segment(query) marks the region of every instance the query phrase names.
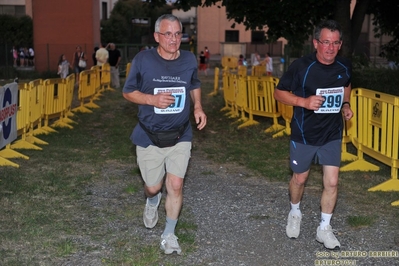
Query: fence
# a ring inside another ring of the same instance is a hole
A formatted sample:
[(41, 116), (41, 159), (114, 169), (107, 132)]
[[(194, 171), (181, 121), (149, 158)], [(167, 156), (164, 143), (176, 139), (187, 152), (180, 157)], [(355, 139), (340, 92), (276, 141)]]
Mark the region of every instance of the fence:
[(0, 166), (8, 166), (19, 167), (19, 165), (11, 161), (12, 158), (18, 158), (29, 159), (29, 157), (15, 150), (24, 149), (43, 150), (39, 145), (47, 145), (49, 144), (36, 137), (41, 134), (49, 134), (55, 132), (57, 127), (62, 127), (73, 128), (74, 121), (70, 117), (74, 116), (74, 112), (91, 112), (90, 108), (100, 108), (94, 102), (105, 90), (113, 90), (110, 86), (109, 64), (104, 64), (101, 70), (97, 67), (81, 72), (78, 85), (78, 101), (81, 103), (79, 107), (72, 109), (72, 104), (75, 85), (75, 75), (73, 74), (64, 79), (48, 79), (44, 80), (38, 79), (22, 84), (18, 84), (18, 111), (16, 114), (16, 124), (17, 138), (12, 140), (3, 147), (0, 147)]

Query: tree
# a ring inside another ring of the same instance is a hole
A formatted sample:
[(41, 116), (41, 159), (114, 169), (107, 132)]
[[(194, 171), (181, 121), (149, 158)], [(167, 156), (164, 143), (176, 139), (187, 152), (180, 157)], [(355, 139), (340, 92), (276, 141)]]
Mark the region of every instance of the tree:
[(29, 46), (33, 44), (33, 23), (32, 19), (28, 16), (17, 17), (9, 15), (0, 15), (0, 43), (19, 46)]
[[(167, 6), (164, 2), (155, 6), (151, 3), (147, 3), (140, 0), (119, 0), (115, 5), (108, 20), (101, 21), (101, 36), (102, 42), (127, 43), (142, 43), (141, 36), (148, 36), (148, 41), (152, 40), (151, 32), (153, 32), (155, 21), (161, 14), (170, 13), (170, 6)], [(150, 24), (141, 26), (132, 24), (132, 18), (150, 18)]]
[(386, 57), (389, 61), (394, 61), (399, 64), (399, 23), (398, 19), (399, 9), (399, 3), (391, 3), (391, 1), (385, 1), (379, 0), (374, 3), (370, 8), (370, 12), (374, 11), (373, 13), (375, 16), (374, 23), (376, 36), (387, 35), (394, 37), (390, 42), (382, 46), (382, 56)]
[[(287, 39), (290, 45), (296, 47), (301, 46), (312, 34), (314, 28), (322, 19), (335, 19), (340, 23), (343, 29), (343, 46), (340, 52), (346, 56), (351, 56), (360, 34), (364, 19), (366, 14), (370, 14), (374, 15), (374, 24), (377, 26), (376, 31), (377, 36), (384, 34), (398, 36), (398, 28), (399, 22), (398, 9), (398, 4), (392, 1), (376, 0), (357, 0), (352, 16), (350, 13), (350, 8), (351, 0), (309, 0), (305, 1), (281, 0), (245, 1), (239, 0), (180, 0), (175, 5), (176, 8), (180, 8), (186, 10), (193, 6), (206, 6), (217, 5), (226, 7), (227, 14), (227, 18), (232, 20), (232, 27), (237, 23), (241, 23), (251, 30), (261, 29), (266, 25), (268, 28), (266, 39), (269, 43), (281, 37)], [(394, 41), (384, 48), (389, 48), (386, 52), (393, 50), (399, 46), (398, 38), (394, 37)], [(163, 5), (166, 0), (147, 0), (156, 5)]]

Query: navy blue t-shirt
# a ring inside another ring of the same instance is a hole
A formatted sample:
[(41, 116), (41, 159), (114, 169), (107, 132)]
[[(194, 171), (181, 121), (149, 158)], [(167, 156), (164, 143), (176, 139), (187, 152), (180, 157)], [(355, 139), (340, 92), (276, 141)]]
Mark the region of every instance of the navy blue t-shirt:
[[(319, 62), (316, 57), (316, 52), (295, 60), (290, 66), (287, 71), (282, 77), (277, 85), (277, 89), (281, 90), (290, 91), (294, 94), (300, 97), (306, 98), (312, 95), (316, 95), (317, 88), (328, 88), (349, 87), (351, 80), (351, 72), (352, 68), (349, 60), (343, 57), (337, 56), (335, 62), (329, 65), (325, 65)], [(343, 119), (341, 112), (335, 113), (316, 113), (312, 110), (294, 106), (294, 114), (291, 123), (291, 140), (305, 144), (320, 146), (325, 144), (333, 140), (342, 139)]]
[[(129, 74), (122, 92), (127, 93), (139, 90), (140, 92), (154, 95), (158, 91), (172, 91), (175, 98), (175, 105), (166, 109), (159, 109), (149, 105), (138, 105), (139, 110), (138, 115), (139, 121), (151, 131), (160, 131), (176, 129), (189, 121), (191, 100), (190, 95), (190, 91), (194, 89), (199, 89), (201, 84), (197, 76), (197, 59), (190, 51), (180, 50), (180, 56), (174, 60), (164, 60), (158, 53), (156, 48), (139, 52), (133, 59)], [(134, 144), (145, 147), (153, 144), (139, 124), (138, 123), (133, 131), (131, 138)], [(192, 141), (192, 131), (191, 126), (188, 126), (185, 132), (178, 141)]]

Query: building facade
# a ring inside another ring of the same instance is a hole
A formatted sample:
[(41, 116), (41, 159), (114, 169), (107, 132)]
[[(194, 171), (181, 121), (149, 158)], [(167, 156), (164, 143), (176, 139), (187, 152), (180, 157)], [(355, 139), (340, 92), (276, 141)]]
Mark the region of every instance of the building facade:
[[(117, 0), (61, 0), (0, 0), (0, 14), (9, 14), (17, 16), (29, 15), (33, 18), (35, 59), (37, 70), (42, 71), (53, 70), (56, 66), (60, 54), (66, 54), (68, 60), (72, 62), (72, 56), (76, 46), (80, 45), (87, 54), (91, 55), (95, 46), (99, 46), (101, 34), (100, 23), (101, 19), (108, 19)], [(207, 7), (197, 7), (185, 12), (178, 10), (173, 10), (173, 14), (181, 19), (183, 26), (183, 32), (193, 38), (197, 53), (208, 47), (212, 55), (227, 56), (238, 56), (242, 54), (247, 58), (257, 51), (262, 57), (268, 52), (273, 56), (282, 56), (284, 52), (284, 47), (287, 43), (285, 39), (281, 38), (273, 44), (264, 44), (263, 40), (267, 28), (256, 31), (246, 30), (243, 24), (236, 24), (234, 28), (231, 27), (234, 22), (227, 19), (225, 6), (214, 6)], [(381, 46), (392, 38), (385, 36), (374, 38), (372, 20), (370, 16), (366, 16), (356, 49), (356, 53), (365, 55), (371, 59), (379, 55)], [(351, 1), (352, 12), (357, 1)], [(310, 35), (309, 44), (311, 40)]]

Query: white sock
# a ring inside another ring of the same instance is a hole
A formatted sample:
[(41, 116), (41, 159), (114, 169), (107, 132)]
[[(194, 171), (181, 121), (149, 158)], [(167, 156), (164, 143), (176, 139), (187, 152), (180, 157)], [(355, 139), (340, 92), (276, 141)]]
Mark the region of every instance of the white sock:
[(302, 215), (300, 209), (300, 202), (296, 203), (298, 204), (292, 204), (294, 203), (290, 202), (291, 206), (291, 211), (289, 212), (293, 215), (296, 215), (301, 217)]
[(326, 226), (330, 225), (330, 221), (332, 216), (332, 214), (323, 213), (322, 211), (321, 216), (320, 229), (323, 230), (327, 227)]
[(148, 198), (148, 203), (152, 206), (156, 206), (158, 203), (158, 194), (156, 194), (156, 195), (152, 197), (148, 197), (147, 200)]

